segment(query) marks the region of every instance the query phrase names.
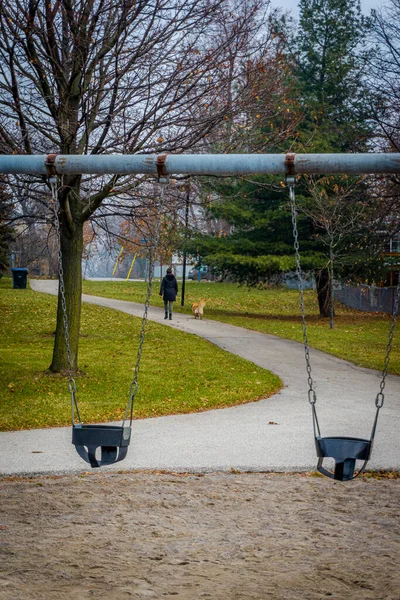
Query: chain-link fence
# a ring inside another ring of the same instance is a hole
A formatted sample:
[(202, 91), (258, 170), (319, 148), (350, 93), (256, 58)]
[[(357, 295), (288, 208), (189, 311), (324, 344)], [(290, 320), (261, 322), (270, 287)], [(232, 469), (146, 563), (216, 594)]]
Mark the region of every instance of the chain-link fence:
[(395, 298), (396, 287), (384, 287), (380, 288), (363, 284), (335, 284), (335, 299), (347, 306), (359, 310), (369, 312), (384, 312), (392, 315)]

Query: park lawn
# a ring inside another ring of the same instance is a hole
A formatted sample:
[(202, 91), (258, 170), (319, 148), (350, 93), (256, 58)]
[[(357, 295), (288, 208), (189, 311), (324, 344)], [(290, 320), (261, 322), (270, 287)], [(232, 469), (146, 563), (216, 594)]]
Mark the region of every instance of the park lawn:
[[(274, 394), (282, 387), (282, 382), (277, 376), (239, 357), (232, 355), (197, 337), (149, 321), (139, 376), (139, 390), (135, 405), (135, 418), (141, 418), (172, 414), (195, 412), (241, 404)], [(55, 329), (56, 297), (27, 290), (12, 290), (10, 278), (1, 278), (0, 283), (0, 377), (2, 393), (0, 405), (0, 427), (1, 431), (69, 425), (71, 417), (70, 398), (65, 377), (49, 373)], [(119, 420), (123, 415), (128, 397), (136, 356), (141, 320), (126, 314), (106, 308), (83, 304), (79, 362), (82, 372), (76, 378), (80, 411), (83, 422), (103, 422)]]
[[(205, 311), (205, 318), (212, 319), (293, 340), (302, 342), (302, 330), (299, 309), (299, 298), (297, 290), (289, 290), (282, 288), (250, 289), (235, 284), (187, 281), (185, 291), (185, 307), (180, 307), (180, 295), (174, 306), (177, 312), (191, 313), (190, 303), (206, 297), (208, 301)], [(304, 292), (307, 318), (308, 337), (310, 346), (361, 366), (382, 371), (385, 356), (391, 317), (382, 313), (366, 313), (347, 308), (339, 303), (336, 304), (336, 315), (333, 330), (329, 326), (329, 319), (319, 317), (316, 291), (308, 290)], [(145, 293), (146, 283), (134, 281), (84, 281), (84, 293), (115, 298), (142, 303)], [(395, 333), (389, 369), (390, 373), (400, 375), (400, 326)], [(160, 281), (154, 281), (151, 304), (162, 307), (162, 301), (158, 294)]]

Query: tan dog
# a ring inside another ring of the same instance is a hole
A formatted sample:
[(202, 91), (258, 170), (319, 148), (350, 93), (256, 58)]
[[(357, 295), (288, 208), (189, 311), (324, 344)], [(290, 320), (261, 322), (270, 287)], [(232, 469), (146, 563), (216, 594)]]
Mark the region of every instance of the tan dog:
[(193, 303), (192, 306), (192, 310), (196, 319), (198, 318), (202, 319), (203, 317), (204, 308), (206, 304), (207, 300), (203, 299), (198, 302)]

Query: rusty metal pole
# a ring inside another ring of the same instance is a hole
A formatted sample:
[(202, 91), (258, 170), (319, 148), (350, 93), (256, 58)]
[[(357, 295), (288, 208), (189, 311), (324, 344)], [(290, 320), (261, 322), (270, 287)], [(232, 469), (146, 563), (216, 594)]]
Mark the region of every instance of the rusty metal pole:
[[(162, 175), (213, 175), (230, 176), (260, 174), (287, 174), (287, 154), (212, 154), (170, 155), (57, 155), (51, 163), (57, 175), (68, 174), (142, 174), (157, 177), (162, 166)], [(400, 153), (376, 154), (290, 154), (294, 174), (331, 174), (336, 173), (359, 174), (369, 174), (400, 173)], [(47, 175), (48, 156), (54, 157), (54, 155), (0, 155), (0, 174), (24, 174)]]

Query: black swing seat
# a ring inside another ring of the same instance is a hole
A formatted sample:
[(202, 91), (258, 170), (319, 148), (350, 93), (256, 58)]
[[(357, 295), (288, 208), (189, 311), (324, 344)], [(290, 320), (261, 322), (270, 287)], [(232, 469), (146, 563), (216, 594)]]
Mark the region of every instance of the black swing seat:
[[(372, 441), (366, 439), (347, 437), (316, 437), (315, 440), (318, 459), (317, 470), (323, 474), (329, 477), (337, 480), (346, 481), (353, 479), (363, 472), (370, 457), (372, 446)], [(335, 459), (335, 468), (333, 473), (322, 466), (325, 457), (329, 457)], [(356, 460), (361, 460), (365, 462), (355, 475)]]
[[(131, 427), (107, 425), (86, 425), (80, 424), (73, 425), (72, 431), (72, 443), (74, 444), (79, 455), (94, 468), (113, 464), (122, 460), (126, 457), (131, 435)], [(101, 459), (96, 459), (96, 449), (101, 447)]]

